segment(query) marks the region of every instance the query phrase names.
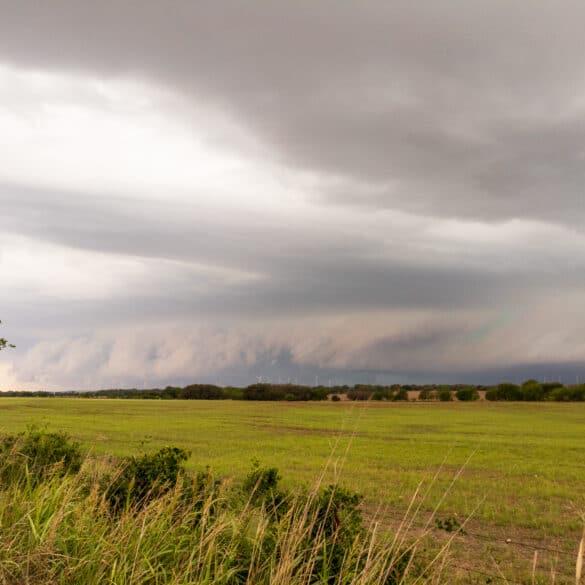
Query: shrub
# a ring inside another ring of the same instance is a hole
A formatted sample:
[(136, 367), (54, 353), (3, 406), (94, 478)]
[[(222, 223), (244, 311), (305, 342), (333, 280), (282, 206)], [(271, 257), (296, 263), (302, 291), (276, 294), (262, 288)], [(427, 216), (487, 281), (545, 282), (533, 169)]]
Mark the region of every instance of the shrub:
[[(323, 582), (334, 583), (340, 573), (345, 557), (359, 539), (365, 535), (359, 505), (362, 499), (360, 495), (336, 485), (329, 485), (328, 487), (320, 491), (311, 503), (314, 509), (313, 516), (314, 520), (307, 545), (320, 540), (324, 553), (318, 557), (319, 561), (315, 567), (314, 576), (326, 576)], [(358, 560), (359, 565), (363, 564), (364, 558)]]
[(4, 483), (9, 483), (23, 479), (26, 474), (33, 483), (43, 481), (47, 476), (54, 475), (62, 476), (78, 472), (81, 466), (83, 455), (80, 444), (72, 440), (68, 434), (63, 432), (50, 432), (32, 427), (26, 431), (15, 435), (5, 435), (0, 440), (0, 461), (2, 465), (0, 474)]
[(129, 457), (123, 458), (121, 471), (108, 487), (106, 493), (106, 497), (112, 508), (117, 511), (129, 506), (143, 505), (151, 499), (165, 493), (176, 485), (179, 477), (184, 477), (184, 462), (188, 459), (190, 454), (185, 450), (175, 447), (166, 447), (153, 454), (145, 454), (139, 457)]
[(278, 469), (274, 467), (262, 468), (258, 460), (254, 459), (252, 463), (252, 469), (245, 478), (243, 485), (244, 492), (249, 494), (256, 500), (264, 498), (274, 492), (277, 487), (278, 483), (281, 478), (278, 472)]

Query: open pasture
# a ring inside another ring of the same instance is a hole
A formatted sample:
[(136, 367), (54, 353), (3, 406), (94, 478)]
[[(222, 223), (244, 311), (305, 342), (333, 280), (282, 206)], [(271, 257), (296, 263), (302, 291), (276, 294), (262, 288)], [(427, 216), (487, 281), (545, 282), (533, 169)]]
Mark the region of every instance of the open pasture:
[(425, 497), (418, 517), (422, 521), (438, 505), (438, 518), (455, 518), (462, 523), (469, 515), (468, 533), (480, 537), (527, 542), (572, 552), (578, 544), (582, 523), (578, 514), (585, 512), (585, 406), (580, 404), (460, 403), (263, 403), (224, 401), (168, 401), (4, 398), (0, 402), (0, 432), (16, 432), (32, 424), (67, 432), (97, 453), (133, 454), (175, 444), (192, 452), (189, 464), (193, 469), (209, 466), (219, 474), (242, 478), (256, 458), (264, 465), (278, 467), (285, 483), (313, 483), (325, 469), (325, 482), (337, 477), (341, 484), (365, 495), (367, 511), (387, 518), (390, 524), (401, 516), (420, 483)]

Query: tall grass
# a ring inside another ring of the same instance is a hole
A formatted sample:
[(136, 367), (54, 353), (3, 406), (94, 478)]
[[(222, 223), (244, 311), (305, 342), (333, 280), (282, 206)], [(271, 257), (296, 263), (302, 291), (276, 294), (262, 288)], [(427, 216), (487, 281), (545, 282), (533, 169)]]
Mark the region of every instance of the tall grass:
[[(338, 486), (315, 485), (310, 489), (291, 492), (279, 490), (277, 471), (256, 466), (243, 483), (220, 480), (205, 472), (193, 477), (182, 471), (163, 484), (154, 480), (148, 493), (143, 490), (134, 498), (137, 474), (128, 480), (128, 469), (136, 469), (147, 460), (121, 461), (110, 458), (78, 457), (79, 445), (55, 447), (59, 441), (54, 435), (33, 431), (19, 436), (6, 438), (2, 441), (0, 475), (0, 583), (8, 585), (82, 584), (151, 585), (159, 584), (270, 585), (324, 584), (331, 585), (395, 585), (416, 582), (440, 582), (440, 572), (435, 558), (426, 568), (420, 551), (422, 541), (380, 530), (375, 517), (368, 525), (363, 522), (359, 508), (359, 497)], [(121, 484), (128, 488), (123, 506), (118, 498)], [(60, 434), (61, 443), (68, 440)]]
[[(323, 485), (324, 474), (309, 489), (281, 490), (277, 469), (255, 465), (243, 481), (225, 480), (205, 471), (190, 475), (183, 467), (185, 455), (180, 449), (166, 448), (154, 454), (131, 458), (96, 457), (81, 452), (81, 447), (62, 434), (32, 430), (27, 433), (0, 438), (0, 585), (104, 585), (184, 585), (188, 584), (251, 585), (411, 585), (462, 582), (450, 563), (449, 545), (457, 535), (456, 530), (440, 543), (430, 537), (436, 511), (423, 522), (423, 529), (414, 529), (429, 491), (421, 486), (413, 495), (403, 520), (392, 532), (383, 527), (383, 510), (373, 514), (367, 523), (362, 518), (359, 496), (338, 485)], [(581, 583), (583, 539), (576, 571), (576, 583)], [(535, 554), (530, 582), (537, 583)]]

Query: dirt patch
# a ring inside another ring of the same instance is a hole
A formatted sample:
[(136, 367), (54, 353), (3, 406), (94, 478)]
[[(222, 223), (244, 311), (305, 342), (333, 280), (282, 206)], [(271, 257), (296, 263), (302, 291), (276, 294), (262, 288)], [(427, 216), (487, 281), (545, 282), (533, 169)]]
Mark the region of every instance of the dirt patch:
[(291, 434), (317, 436), (334, 437), (343, 436), (365, 436), (365, 433), (348, 430), (347, 431), (335, 429), (311, 428), (300, 426), (265, 424), (257, 424), (256, 427), (264, 430), (268, 430), (278, 434)]

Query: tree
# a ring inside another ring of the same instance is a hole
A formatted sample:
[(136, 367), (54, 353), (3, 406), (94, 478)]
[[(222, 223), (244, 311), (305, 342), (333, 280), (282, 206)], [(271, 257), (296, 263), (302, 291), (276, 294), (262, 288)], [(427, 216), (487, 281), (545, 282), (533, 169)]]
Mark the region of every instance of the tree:
[(474, 401), (479, 399), (480, 397), (477, 389), (471, 386), (467, 386), (456, 391), (456, 398), (460, 401)]
[[(0, 351), (8, 347), (10, 348), (14, 348), (15, 347), (14, 345), (9, 343), (5, 338), (0, 338)], [(1, 324), (1, 320), (0, 322)]]
[(451, 391), (447, 388), (442, 388), (438, 391), (437, 395), (440, 401), (446, 402), (448, 401), (452, 401), (453, 397)]

